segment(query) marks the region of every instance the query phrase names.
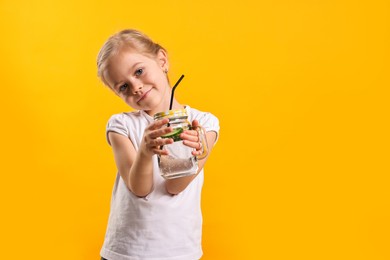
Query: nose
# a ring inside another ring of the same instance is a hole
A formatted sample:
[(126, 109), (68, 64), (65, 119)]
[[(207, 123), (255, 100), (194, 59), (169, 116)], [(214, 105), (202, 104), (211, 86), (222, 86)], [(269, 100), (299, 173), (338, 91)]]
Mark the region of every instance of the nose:
[(133, 78), (131, 81), (131, 87), (132, 85), (131, 90), (132, 94), (138, 94), (141, 89), (142, 91), (143, 85), (142, 81), (136, 78)]

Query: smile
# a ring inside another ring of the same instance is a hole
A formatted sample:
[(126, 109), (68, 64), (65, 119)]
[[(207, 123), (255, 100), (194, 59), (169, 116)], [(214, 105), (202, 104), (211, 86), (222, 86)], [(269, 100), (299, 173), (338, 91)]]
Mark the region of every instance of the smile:
[(136, 102), (138, 103), (147, 97), (149, 93), (152, 89), (149, 90), (142, 95)]

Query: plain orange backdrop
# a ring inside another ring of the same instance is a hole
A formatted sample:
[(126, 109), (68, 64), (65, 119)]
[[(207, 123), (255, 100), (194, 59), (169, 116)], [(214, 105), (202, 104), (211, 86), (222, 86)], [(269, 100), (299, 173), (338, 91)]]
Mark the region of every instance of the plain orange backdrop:
[(105, 125), (111, 114), (131, 110), (100, 83), (96, 76), (96, 55), (108, 36), (124, 28), (134, 28), (142, 30), (168, 49), (171, 63), (170, 79), (173, 83), (181, 74), (187, 75), (175, 93), (180, 101), (205, 111), (210, 111), (220, 118), (220, 139), (206, 167), (202, 206), (204, 214), (204, 260), (313, 259), (390, 259), (389, 165), (389, 108), (390, 12), (389, 1), (304, 0), (252, 1), (173, 1), (101, 1), (1, 0), (0, 7), (1, 37), (0, 45), (1, 69), (1, 197), (1, 257), (5, 259), (56, 259), (89, 260), (98, 259), (108, 217), (111, 192), (116, 171), (111, 151), (105, 139)]

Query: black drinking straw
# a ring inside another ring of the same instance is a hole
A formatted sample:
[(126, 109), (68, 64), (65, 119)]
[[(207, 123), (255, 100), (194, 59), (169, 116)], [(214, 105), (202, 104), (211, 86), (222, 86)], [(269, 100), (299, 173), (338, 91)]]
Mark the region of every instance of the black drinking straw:
[[(181, 76), (177, 82), (175, 84), (172, 89), (171, 97), (170, 102), (169, 110), (173, 109), (172, 108), (173, 102), (174, 93), (175, 89), (184, 77), (184, 75), (181, 75)], [(169, 121), (167, 125), (168, 127), (170, 126)], [(163, 148), (163, 146), (161, 146), (160, 149), (161, 151)]]
[(174, 86), (173, 85), (171, 96), (169, 110), (173, 109), (172, 108), (173, 102), (174, 93), (175, 89), (181, 81), (183, 79), (184, 75), (181, 75), (181, 76)]

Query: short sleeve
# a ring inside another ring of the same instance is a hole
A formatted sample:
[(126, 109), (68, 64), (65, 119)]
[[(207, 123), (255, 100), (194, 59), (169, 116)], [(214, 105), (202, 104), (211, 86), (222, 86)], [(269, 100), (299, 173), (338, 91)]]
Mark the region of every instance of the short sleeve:
[(110, 132), (114, 132), (122, 135), (127, 137), (129, 136), (129, 132), (127, 127), (126, 126), (123, 114), (118, 114), (111, 116), (111, 117), (108, 121), (106, 129), (106, 137), (109, 144), (111, 145), (108, 137), (108, 133)]
[(208, 132), (212, 131), (216, 133), (216, 139), (215, 144), (218, 140), (219, 136), (220, 125), (219, 127), (219, 121), (217, 117), (212, 114), (207, 112), (208, 113), (204, 113), (200, 119), (199, 117), (199, 122), (202, 127)]

